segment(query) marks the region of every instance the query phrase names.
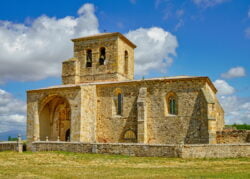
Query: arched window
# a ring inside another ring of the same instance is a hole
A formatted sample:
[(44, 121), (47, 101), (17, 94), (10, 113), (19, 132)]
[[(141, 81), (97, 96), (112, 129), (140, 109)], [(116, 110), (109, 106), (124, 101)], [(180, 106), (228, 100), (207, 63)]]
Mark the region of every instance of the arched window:
[(127, 74), (128, 74), (128, 61), (129, 55), (128, 57), (128, 53), (125, 49), (124, 56), (124, 73)]
[(121, 93), (118, 93), (117, 96), (117, 115), (121, 115), (122, 113), (122, 99), (123, 101), (122, 97), (123, 98)]
[(99, 55), (100, 53), (99, 59), (99, 63), (100, 65), (104, 65), (105, 63), (104, 64), (106, 57), (106, 49), (104, 47), (100, 48), (100, 50)]
[(174, 114), (175, 116), (176, 112), (176, 101), (174, 97), (170, 97), (169, 100), (169, 114)]
[(167, 97), (167, 106), (168, 114), (175, 115), (177, 114), (177, 98), (175, 94), (175, 93), (172, 92), (168, 94)]
[(136, 135), (134, 131), (130, 129), (128, 130), (124, 133), (124, 140), (128, 141), (129, 142), (136, 142)]
[(87, 51), (86, 58), (86, 67), (92, 67), (92, 50), (88, 49)]

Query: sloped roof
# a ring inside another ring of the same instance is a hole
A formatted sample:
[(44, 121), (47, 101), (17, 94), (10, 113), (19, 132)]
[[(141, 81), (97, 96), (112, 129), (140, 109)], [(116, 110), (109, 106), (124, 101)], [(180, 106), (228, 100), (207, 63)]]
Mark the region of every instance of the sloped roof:
[(108, 81), (92, 82), (77, 84), (72, 84), (62, 85), (52, 86), (50, 87), (37, 89), (33, 90), (29, 90), (28, 92), (43, 90), (58, 88), (68, 88), (84, 86), (89, 85), (100, 85), (117, 84), (127, 83), (142, 82), (159, 81), (169, 81), (186, 80), (198, 80), (202, 79), (205, 80), (216, 94), (217, 90), (209, 78), (205, 76), (173, 76), (171, 77), (154, 78), (141, 80), (136, 80), (118, 81)]
[(82, 41), (94, 39), (103, 38), (111, 37), (116, 36), (120, 37), (121, 39), (129, 45), (134, 48), (136, 48), (136, 45), (133, 43), (122, 34), (118, 32), (114, 32), (112, 33), (101, 33), (88, 36), (78, 38), (72, 39), (71, 39), (73, 42)]

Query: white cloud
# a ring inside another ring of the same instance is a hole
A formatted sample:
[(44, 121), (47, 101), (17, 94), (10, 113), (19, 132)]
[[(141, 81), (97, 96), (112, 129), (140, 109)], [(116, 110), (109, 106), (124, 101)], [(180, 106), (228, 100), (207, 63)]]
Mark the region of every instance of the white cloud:
[(136, 3), (137, 0), (131, 0), (129, 1), (133, 4), (137, 4)]
[(242, 67), (235, 67), (230, 69), (225, 73), (221, 74), (221, 77), (224, 78), (228, 79), (242, 77), (246, 76), (246, 73), (244, 68)]
[(163, 73), (166, 72), (168, 67), (172, 64), (173, 60), (171, 56), (176, 54), (176, 49), (178, 45), (178, 43), (176, 37), (169, 32), (168, 32), (161, 28), (155, 27), (154, 27), (146, 29), (144, 28), (140, 28), (138, 29), (133, 31), (129, 31), (126, 35), (129, 39), (137, 45), (137, 47), (135, 51), (135, 75), (140, 76), (148, 74), (148, 72), (152, 70), (156, 70)]
[(234, 95), (229, 95), (231, 96), (219, 96), (219, 99), (224, 109), (225, 113), (225, 119), (227, 124), (235, 124), (233, 123), (241, 124), (245, 123), (250, 124), (250, 99), (246, 98), (240, 98)]
[(250, 98), (244, 97), (245, 98), (241, 98), (237, 96), (234, 94), (235, 90), (234, 87), (230, 86), (226, 81), (218, 79), (214, 82), (213, 82), (216, 87), (218, 91), (218, 98), (224, 110), (225, 114), (225, 120), (226, 124), (235, 124), (233, 123), (241, 124), (246, 123), (250, 124)]
[(230, 95), (234, 93), (235, 91), (235, 89), (226, 82), (226, 81), (218, 79), (219, 80), (217, 80), (214, 82), (213, 82), (218, 91), (218, 95)]
[(184, 21), (182, 17), (184, 16), (185, 11), (182, 9), (180, 9), (176, 11), (176, 16), (178, 20), (178, 22), (175, 26), (174, 30), (177, 31), (180, 27), (184, 26)]
[(121, 29), (124, 28), (124, 24), (122, 22), (118, 22), (117, 21), (116, 26)]
[(184, 20), (182, 19), (181, 18), (175, 26), (174, 30), (177, 31), (180, 27), (184, 26)]
[[(78, 11), (78, 17), (70, 17), (68, 16), (60, 19), (42, 16), (34, 20), (30, 25), (20, 24), (16, 24), (6, 21), (1, 21), (0, 26), (0, 37), (1, 41), (0, 46), (0, 83), (10, 80), (23, 81), (34, 81), (50, 77), (59, 77), (61, 73), (61, 62), (71, 57), (72, 57), (72, 44), (69, 40), (72, 38), (98, 33), (98, 20), (94, 13), (95, 7), (91, 4), (84, 4)], [(159, 70), (162, 72), (166, 72), (167, 67), (171, 66), (172, 60), (171, 55), (175, 55), (175, 49), (177, 48), (178, 44), (175, 36), (160, 28), (155, 27), (146, 29), (141, 28), (131, 31), (127, 34), (128, 38), (132, 40), (138, 47), (135, 52), (136, 62), (136, 75), (145, 75), (151, 70)]]
[(179, 18), (183, 16), (185, 12), (183, 9), (180, 9), (176, 11), (176, 15), (178, 19)]
[(25, 130), (26, 114), (26, 104), (22, 101), (15, 98), (9, 93), (5, 91), (0, 89), (0, 132), (4, 132), (12, 130), (19, 130), (23, 131)]
[(245, 36), (250, 39), (250, 27), (248, 27), (245, 31)]
[(229, 1), (230, 0), (192, 0), (193, 2), (193, 3), (202, 8), (206, 8), (215, 6)]
[(98, 33), (98, 21), (94, 13), (94, 6), (91, 4), (84, 4), (78, 11), (78, 18), (68, 16), (60, 19), (53, 17), (42, 16), (36, 19), (30, 25), (21, 24), (17, 24), (7, 21), (0, 21), (0, 37), (1, 41), (0, 46), (0, 82), (4, 82), (8, 80), (27, 81), (38, 80), (55, 76), (60, 76), (61, 70), (61, 62), (72, 56), (72, 45), (69, 40), (73, 38)]

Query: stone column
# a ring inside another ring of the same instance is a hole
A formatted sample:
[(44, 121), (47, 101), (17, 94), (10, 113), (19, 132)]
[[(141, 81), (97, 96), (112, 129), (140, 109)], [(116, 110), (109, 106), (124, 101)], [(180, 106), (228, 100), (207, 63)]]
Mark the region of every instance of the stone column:
[(38, 102), (36, 102), (34, 106), (34, 132), (35, 140), (41, 139), (40, 138), (40, 128), (39, 124), (40, 126), (39, 121), (39, 113)]
[(38, 102), (36, 101), (30, 101), (30, 98), (33, 97), (29, 94), (28, 93), (27, 106), (27, 150), (31, 150), (31, 143), (34, 141), (38, 140), (40, 136), (39, 121), (39, 115)]
[(139, 93), (139, 95), (137, 101), (137, 139), (138, 143), (147, 143), (147, 105), (146, 101), (147, 93), (147, 88), (140, 88)]
[(209, 144), (216, 144), (216, 129), (217, 131), (216, 125), (216, 121), (214, 108), (214, 104), (212, 103), (210, 104), (208, 104), (208, 128), (209, 140)]
[(24, 152), (23, 151), (23, 144), (21, 138), (21, 137), (22, 136), (18, 135), (17, 147), (17, 151), (20, 153)]
[(208, 119), (208, 130), (209, 140), (209, 144), (214, 144), (218, 143), (216, 141), (216, 119)]
[(79, 140), (80, 142), (95, 143), (96, 141), (96, 118), (97, 106), (96, 87), (95, 85), (90, 85), (92, 86), (82, 86), (81, 89), (81, 108), (78, 109), (82, 110), (80, 112), (79, 127), (80, 136)]
[[(81, 107), (78, 100), (74, 101), (72, 101), (70, 102), (71, 110), (71, 119), (70, 123), (71, 121), (70, 128), (70, 141), (73, 142), (79, 142), (80, 138), (80, 107)], [(61, 138), (60, 140), (62, 140)], [(80, 100), (80, 97), (79, 98)]]
[(71, 108), (70, 127), (70, 142), (80, 142), (81, 126), (81, 111), (83, 107), (82, 108), (81, 99), (81, 93), (80, 88), (74, 93), (78, 93), (77, 94), (74, 98), (69, 99), (69, 103)]

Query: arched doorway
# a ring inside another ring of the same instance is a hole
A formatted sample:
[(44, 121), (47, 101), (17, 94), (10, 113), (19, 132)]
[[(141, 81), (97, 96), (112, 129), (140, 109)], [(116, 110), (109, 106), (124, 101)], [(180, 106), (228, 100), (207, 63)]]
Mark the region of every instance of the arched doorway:
[(65, 98), (58, 96), (53, 96), (43, 101), (45, 102), (41, 103), (40, 109), (41, 109), (39, 114), (40, 140), (46, 140), (47, 135), (50, 141), (54, 141), (58, 139), (58, 135), (59, 136), (61, 141), (68, 141), (65, 139), (69, 138), (70, 132), (67, 133), (67, 131), (70, 131), (70, 106), (68, 102)]

